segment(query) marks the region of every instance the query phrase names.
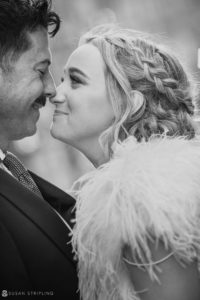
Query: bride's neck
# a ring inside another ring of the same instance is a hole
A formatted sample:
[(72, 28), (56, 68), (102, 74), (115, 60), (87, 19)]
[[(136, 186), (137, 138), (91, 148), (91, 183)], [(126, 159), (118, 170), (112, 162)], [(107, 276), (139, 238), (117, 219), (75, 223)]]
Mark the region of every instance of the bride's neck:
[(78, 150), (82, 152), (93, 165), (96, 169), (97, 168), (101, 165), (107, 162), (109, 159), (103, 151), (99, 144), (100, 143), (94, 143), (91, 145), (92, 144), (87, 144), (87, 146), (83, 147), (83, 146), (78, 149)]
[(97, 168), (101, 165), (107, 162), (109, 160), (104, 157), (90, 157), (92, 158), (87, 157), (91, 162), (94, 166), (96, 168)]

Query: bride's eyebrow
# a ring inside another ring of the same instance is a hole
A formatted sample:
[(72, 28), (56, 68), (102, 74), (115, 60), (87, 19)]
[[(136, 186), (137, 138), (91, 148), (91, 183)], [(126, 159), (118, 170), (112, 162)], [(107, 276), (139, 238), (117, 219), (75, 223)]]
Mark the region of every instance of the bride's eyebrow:
[(81, 75), (83, 77), (87, 79), (89, 79), (88, 75), (86, 74), (81, 70), (75, 67), (70, 67), (68, 70), (69, 75), (70, 74), (73, 73), (77, 73)]

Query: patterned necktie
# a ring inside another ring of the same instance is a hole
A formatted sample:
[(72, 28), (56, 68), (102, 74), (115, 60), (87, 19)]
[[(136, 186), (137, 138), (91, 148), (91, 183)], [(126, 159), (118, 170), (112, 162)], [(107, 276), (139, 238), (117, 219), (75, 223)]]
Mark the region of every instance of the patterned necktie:
[(36, 194), (41, 198), (43, 198), (42, 195), (33, 179), (30, 174), (27, 170), (23, 165), (19, 159), (13, 154), (9, 152), (7, 152), (6, 156), (3, 161), (3, 163), (8, 169), (17, 179), (20, 183), (21, 183), (27, 188)]

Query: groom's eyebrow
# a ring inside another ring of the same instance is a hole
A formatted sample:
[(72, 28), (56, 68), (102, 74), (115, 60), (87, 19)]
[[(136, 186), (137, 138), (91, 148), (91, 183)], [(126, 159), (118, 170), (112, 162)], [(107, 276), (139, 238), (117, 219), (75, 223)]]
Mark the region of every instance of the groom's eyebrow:
[(89, 79), (89, 77), (81, 70), (75, 67), (70, 67), (68, 70), (69, 73), (77, 73), (86, 78), (87, 79)]

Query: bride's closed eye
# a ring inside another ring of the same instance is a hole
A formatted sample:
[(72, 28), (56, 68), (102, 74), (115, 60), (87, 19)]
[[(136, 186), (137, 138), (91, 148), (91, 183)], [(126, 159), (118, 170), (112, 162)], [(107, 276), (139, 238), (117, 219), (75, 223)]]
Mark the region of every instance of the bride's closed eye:
[[(77, 76), (72, 74), (69, 75), (71, 85), (75, 85), (83, 83), (81, 79)], [(61, 77), (61, 82), (62, 84), (65, 80), (65, 78), (63, 77)]]
[(75, 75), (71, 74), (69, 75), (70, 79), (72, 85), (81, 84), (82, 82), (80, 78)]

